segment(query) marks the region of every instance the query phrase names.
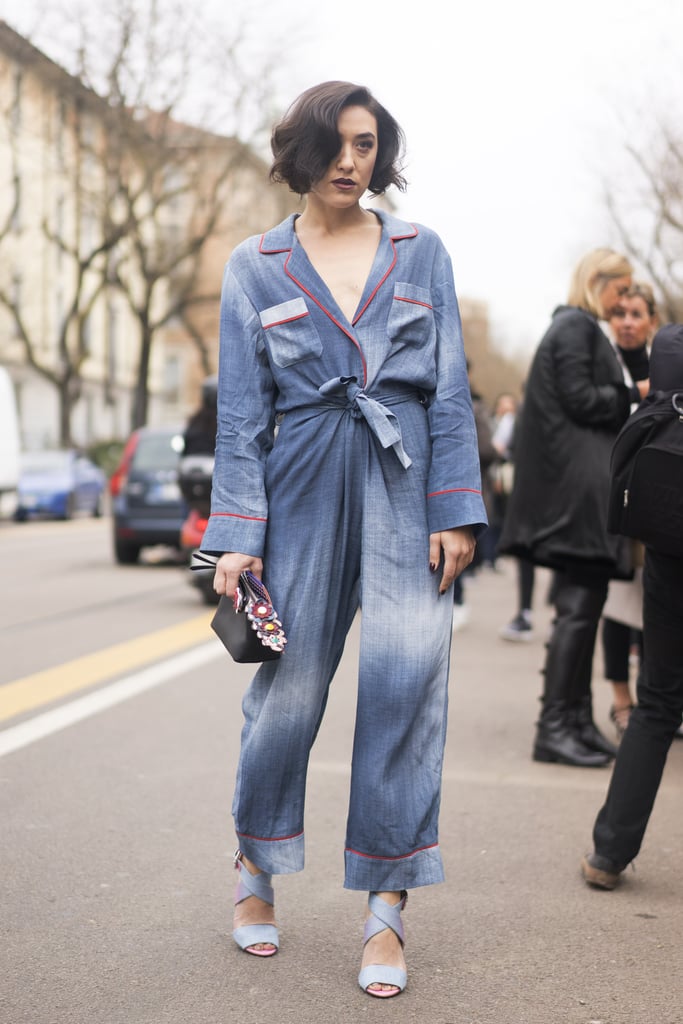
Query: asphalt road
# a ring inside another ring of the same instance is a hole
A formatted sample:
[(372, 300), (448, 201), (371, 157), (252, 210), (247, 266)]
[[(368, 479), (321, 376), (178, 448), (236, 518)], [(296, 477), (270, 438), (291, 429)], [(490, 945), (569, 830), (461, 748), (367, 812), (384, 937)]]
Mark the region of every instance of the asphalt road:
[[(454, 638), (450, 718), (441, 821), (447, 884), (412, 892), (405, 912), (409, 988), (396, 1000), (372, 1000), (357, 987), (364, 899), (342, 889), (344, 824), (353, 718), (357, 631), (353, 629), (312, 758), (307, 795), (307, 871), (276, 880), (282, 951), (267, 962), (242, 954), (230, 939), (233, 839), (229, 809), (241, 720), (240, 699), (252, 671), (232, 664), (209, 632), (207, 612), (180, 567), (157, 553), (151, 564), (122, 569), (111, 562), (107, 521), (0, 526), (3, 583), (0, 592), (0, 881), (0, 1021), (5, 1024), (315, 1024), (384, 1020), (452, 1024), (677, 1024), (683, 1022), (682, 940), (683, 936), (683, 741), (674, 745), (642, 853), (620, 889), (610, 894), (588, 890), (577, 869), (609, 780), (609, 771), (536, 764), (529, 760), (549, 611), (544, 605), (545, 575), (537, 582), (537, 634), (530, 644), (505, 644), (496, 631), (514, 612), (514, 567), (483, 573), (466, 587), (471, 620)], [(609, 699), (597, 652), (595, 689), (596, 717), (607, 732)]]

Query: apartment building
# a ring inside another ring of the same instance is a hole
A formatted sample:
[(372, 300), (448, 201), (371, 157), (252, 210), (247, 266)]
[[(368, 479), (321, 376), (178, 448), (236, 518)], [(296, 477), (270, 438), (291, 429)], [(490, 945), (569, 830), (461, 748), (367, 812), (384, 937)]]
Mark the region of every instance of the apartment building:
[(67, 438), (80, 445), (128, 435), (140, 389), (141, 360), (146, 381), (145, 421), (152, 423), (182, 423), (196, 403), (201, 378), (216, 367), (219, 294), (223, 265), (237, 241), (277, 221), (296, 205), (295, 198), (267, 184), (267, 165), (241, 143), (150, 115), (132, 118), (124, 108), (116, 110), (0, 20), (0, 364), (8, 368), (16, 390), (24, 447), (57, 446)]

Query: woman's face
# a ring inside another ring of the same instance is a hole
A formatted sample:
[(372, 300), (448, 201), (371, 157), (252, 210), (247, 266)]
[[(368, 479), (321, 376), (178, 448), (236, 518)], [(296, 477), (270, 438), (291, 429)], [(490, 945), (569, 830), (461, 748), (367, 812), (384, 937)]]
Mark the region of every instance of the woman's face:
[(499, 418), (506, 414), (516, 412), (516, 399), (511, 395), (503, 394), (498, 397), (494, 411), (494, 415)]
[(621, 310), (616, 311), (610, 319), (610, 325), (614, 333), (617, 345), (625, 349), (633, 349), (641, 347), (647, 343), (656, 327), (655, 318), (650, 315), (646, 302), (641, 296), (628, 296), (621, 300)]
[(630, 275), (609, 279), (599, 296), (602, 308), (603, 318), (607, 320), (611, 319), (623, 306), (623, 300), (628, 291), (631, 286), (632, 280)]
[(369, 186), (373, 173), (377, 156), (377, 122), (374, 116), (362, 106), (349, 106), (342, 110), (337, 125), (340, 142), (340, 148), (322, 179), (314, 185), (312, 190), (319, 199), (333, 207), (343, 209), (358, 203)]

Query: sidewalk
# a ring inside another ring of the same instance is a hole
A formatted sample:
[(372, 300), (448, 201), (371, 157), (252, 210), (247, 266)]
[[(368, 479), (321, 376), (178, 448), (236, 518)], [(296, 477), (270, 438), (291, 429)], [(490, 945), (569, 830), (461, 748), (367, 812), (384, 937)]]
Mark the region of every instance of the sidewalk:
[[(449, 732), (445, 762), (440, 838), (447, 883), (411, 891), (404, 916), (409, 985), (401, 996), (388, 1000), (372, 999), (357, 986), (366, 894), (343, 890), (343, 851), (356, 690), (358, 621), (352, 629), (310, 764), (306, 811), (306, 871), (274, 879), (281, 952), (266, 961), (239, 952), (231, 937), (234, 838), (230, 806), (242, 719), (241, 700), (253, 666), (235, 666), (226, 655), (14, 754), (2, 763), (3, 829), (0, 858), (5, 886), (0, 935), (0, 1021), (4, 1024), (402, 1024), (683, 1024), (682, 958), (683, 916), (683, 742), (675, 743), (642, 852), (620, 888), (610, 893), (588, 890), (579, 874), (579, 858), (590, 847), (592, 823), (607, 790), (611, 769), (580, 769), (532, 762), (531, 751), (550, 611), (544, 603), (548, 576), (539, 573), (535, 603), (537, 635), (526, 645), (499, 640), (498, 631), (515, 613), (514, 564), (501, 564), (501, 573), (483, 572), (466, 587), (471, 622), (454, 636)], [(602, 682), (598, 649), (594, 685), (597, 722), (610, 734), (608, 687)]]
[[(534, 598), (535, 638), (527, 644), (499, 640), (497, 632), (516, 612), (514, 562), (502, 561), (500, 574), (483, 570), (467, 588), (466, 599), (471, 607), (470, 624), (454, 636), (451, 724), (446, 766), (442, 842), (450, 871), (446, 897), (452, 917), (449, 946), (453, 959), (453, 1014), (439, 1019), (460, 1024), (672, 1024), (683, 1021), (683, 973), (681, 969), (683, 894), (681, 851), (683, 847), (683, 742), (674, 745), (641, 855), (620, 889), (610, 894), (588, 889), (580, 878), (578, 866), (582, 853), (591, 848), (591, 826), (606, 792), (611, 769), (580, 769), (532, 762), (531, 752), (542, 684), (541, 670), (552, 616), (546, 600), (550, 574), (538, 571)], [(602, 647), (597, 641), (593, 686), (596, 723), (611, 737), (615, 736), (608, 715), (612, 692), (602, 675)]]
[[(535, 597), (535, 637), (527, 644), (500, 640), (497, 630), (516, 613), (514, 563), (502, 561), (499, 572), (483, 571), (465, 589), (471, 613), (469, 624), (454, 635), (449, 737), (444, 772), (441, 839), (447, 874), (447, 884), (413, 892), (405, 913), (409, 988), (389, 1006), (351, 996), (348, 942), (355, 942), (347, 907), (333, 937), (322, 924), (332, 909), (324, 904), (313, 909), (322, 927), (317, 944), (297, 936), (297, 959), (305, 958), (312, 985), (317, 973), (323, 992), (319, 1021), (375, 1020), (388, 1015), (396, 1022), (420, 1021), (449, 1024), (679, 1024), (683, 1021), (683, 980), (681, 950), (683, 902), (681, 785), (683, 781), (683, 742), (674, 745), (642, 853), (620, 889), (610, 894), (586, 888), (579, 874), (580, 856), (590, 848), (592, 823), (606, 792), (611, 769), (581, 769), (532, 762), (531, 752), (551, 610), (545, 603), (550, 574), (538, 572)], [(319, 860), (316, 837), (325, 823), (335, 830), (344, 806), (330, 808), (319, 789), (328, 754), (349, 712), (337, 679), (312, 765), (308, 820), (311, 862)], [(594, 677), (595, 718), (600, 727), (613, 737), (608, 715), (612, 692), (602, 678), (601, 646), (597, 644)], [(310, 961), (311, 949), (337, 949), (345, 967), (336, 975)], [(297, 906), (311, 899), (301, 877), (284, 882), (297, 890)], [(301, 1005), (300, 1024), (313, 1019)], [(343, 894), (339, 911), (356, 894)], [(305, 913), (296, 926), (305, 929)]]

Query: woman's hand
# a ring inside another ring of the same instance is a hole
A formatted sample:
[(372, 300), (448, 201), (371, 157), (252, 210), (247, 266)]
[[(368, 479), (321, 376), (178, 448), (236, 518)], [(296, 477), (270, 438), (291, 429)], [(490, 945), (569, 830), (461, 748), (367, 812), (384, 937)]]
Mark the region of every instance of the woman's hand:
[(430, 565), (436, 569), (440, 562), (443, 549), (444, 567), (438, 593), (443, 594), (453, 582), (456, 577), (470, 564), (474, 556), (476, 544), (471, 527), (461, 527), (430, 534)]
[(240, 573), (250, 569), (260, 580), (263, 570), (263, 564), (260, 558), (236, 552), (227, 552), (222, 555), (216, 564), (213, 586), (217, 594), (232, 596), (237, 588)]

